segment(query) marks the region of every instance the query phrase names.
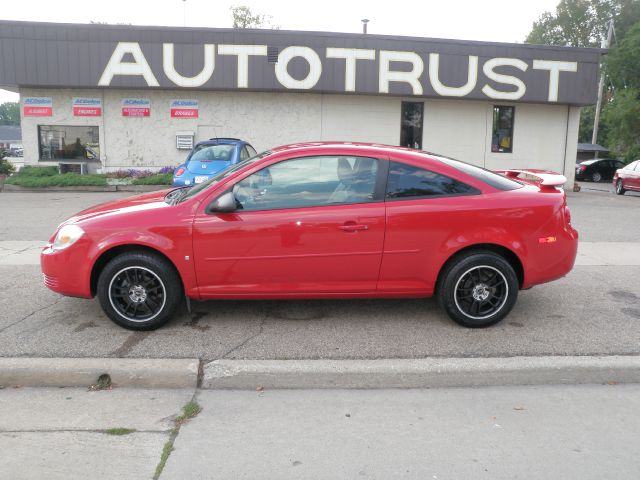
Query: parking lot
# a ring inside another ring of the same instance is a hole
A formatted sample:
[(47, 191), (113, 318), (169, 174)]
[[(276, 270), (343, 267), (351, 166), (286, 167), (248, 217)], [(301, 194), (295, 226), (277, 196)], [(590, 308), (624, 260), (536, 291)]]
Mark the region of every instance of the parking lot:
[(315, 301), (234, 301), (194, 302), (192, 315), (183, 308), (178, 318), (156, 332), (130, 332), (114, 325), (102, 312), (97, 301), (62, 297), (44, 288), (37, 260), (37, 247), (48, 239), (59, 222), (85, 207), (129, 194), (125, 193), (47, 193), (0, 193), (0, 356), (71, 357), (195, 357), (207, 360), (223, 358), (270, 359), (328, 358), (335, 359), (547, 355), (640, 354), (640, 241), (637, 234), (640, 221), (640, 195), (630, 194), (621, 197), (607, 191), (609, 184), (585, 184), (581, 193), (568, 193), (574, 224), (580, 233), (582, 252), (574, 269), (566, 278), (521, 292), (515, 310), (499, 325), (483, 330), (468, 330), (453, 324), (432, 299)]

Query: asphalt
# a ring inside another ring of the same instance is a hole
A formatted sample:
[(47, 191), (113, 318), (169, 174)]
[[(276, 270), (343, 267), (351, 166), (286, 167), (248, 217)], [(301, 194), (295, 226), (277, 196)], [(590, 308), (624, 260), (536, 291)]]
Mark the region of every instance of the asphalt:
[[(42, 285), (39, 266), (24, 264), (3, 264), (0, 260), (0, 357), (111, 357), (227, 359), (359, 359), (445, 357), (493, 357), (565, 355), (636, 355), (640, 353), (640, 283), (636, 281), (640, 268), (637, 264), (584, 262), (563, 279), (522, 292), (514, 310), (504, 322), (486, 330), (469, 330), (457, 326), (444, 315), (433, 300), (251, 301), (194, 302), (194, 312), (190, 316), (183, 307), (177, 318), (163, 329), (153, 332), (134, 333), (117, 327), (105, 317), (96, 301), (63, 297), (49, 291)], [(127, 194), (119, 193), (5, 193), (0, 194), (0, 246), (17, 242), (45, 242), (58, 223), (82, 208)], [(567, 195), (574, 222), (583, 242), (599, 242), (618, 256), (623, 255), (621, 245), (638, 246), (637, 227), (640, 223), (640, 197), (633, 195), (617, 196), (607, 191), (585, 190)]]

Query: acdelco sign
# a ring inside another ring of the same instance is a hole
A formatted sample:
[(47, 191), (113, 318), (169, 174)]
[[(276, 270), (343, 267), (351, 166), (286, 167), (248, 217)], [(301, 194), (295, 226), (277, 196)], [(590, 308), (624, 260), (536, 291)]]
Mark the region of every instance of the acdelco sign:
[(181, 89), (366, 94), (585, 105), (595, 103), (601, 50), (371, 35), (267, 30), (209, 29), (95, 25), (79, 25), (0, 21), (0, 39), (6, 51), (4, 57), (14, 62), (0, 70), (0, 85), (14, 85), (73, 88)]

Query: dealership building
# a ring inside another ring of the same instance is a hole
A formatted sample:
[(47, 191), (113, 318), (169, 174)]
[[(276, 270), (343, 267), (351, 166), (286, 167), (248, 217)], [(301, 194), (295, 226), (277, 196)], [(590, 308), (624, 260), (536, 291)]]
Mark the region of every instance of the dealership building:
[(573, 178), (581, 107), (596, 103), (601, 50), (377, 35), (269, 30), (218, 29), (64, 24), (0, 21), (0, 87), (20, 92), (25, 164), (82, 163), (90, 169), (157, 168), (181, 163), (194, 142), (215, 137), (233, 137), (247, 140), (259, 151), (283, 144), (313, 141), (361, 141), (405, 146), (443, 154), (491, 169), (522, 168), (552, 169)]

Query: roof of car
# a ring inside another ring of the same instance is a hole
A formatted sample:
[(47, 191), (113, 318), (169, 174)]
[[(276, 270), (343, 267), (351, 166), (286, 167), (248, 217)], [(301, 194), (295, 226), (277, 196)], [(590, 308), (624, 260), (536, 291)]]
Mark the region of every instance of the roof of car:
[(405, 147), (384, 144), (361, 142), (320, 141), (316, 142), (308, 142), (296, 143), (278, 146), (271, 149), (272, 152), (298, 150), (302, 151), (307, 150), (311, 150), (323, 147), (328, 149), (335, 148), (352, 148), (357, 149), (361, 147), (369, 149), (378, 150), (382, 152), (396, 152), (401, 151), (415, 153), (419, 153), (431, 155), (437, 155), (427, 152)]
[(222, 138), (212, 138), (207, 140), (203, 140), (196, 143), (199, 144), (210, 145), (221, 144), (230, 144), (249, 143), (245, 141), (240, 139), (234, 138), (224, 138), (220, 137)]

